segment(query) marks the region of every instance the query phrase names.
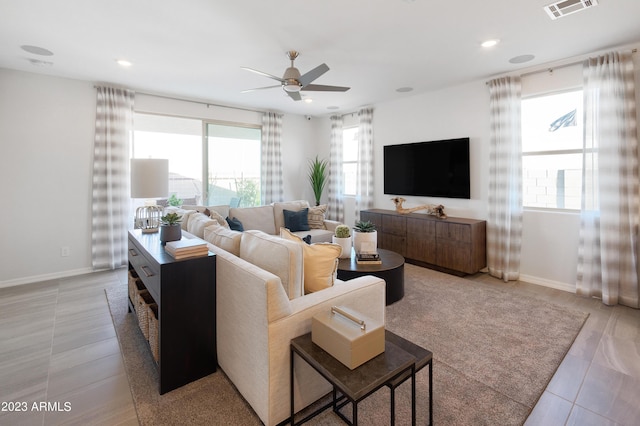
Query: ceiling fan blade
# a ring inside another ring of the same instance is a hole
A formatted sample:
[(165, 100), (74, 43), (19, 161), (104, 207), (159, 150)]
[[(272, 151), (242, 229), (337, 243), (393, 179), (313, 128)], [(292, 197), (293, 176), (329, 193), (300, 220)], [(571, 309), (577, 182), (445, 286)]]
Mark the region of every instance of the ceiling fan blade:
[(279, 77), (261, 71), (246, 67), (241, 67), (242, 69), (253, 72), (266, 77), (271, 78), (280, 82), (283, 82), (283, 80)]
[(300, 101), (302, 98), (299, 92), (285, 92), (295, 101)]
[(350, 87), (337, 86), (323, 85), (310, 84), (305, 86), (300, 90), (309, 91), (323, 91), (340, 92), (344, 92), (349, 91)]
[(275, 86), (258, 87), (260, 88), (247, 89), (240, 92), (243, 93), (247, 93), (249, 92), (262, 90), (266, 89), (277, 88), (281, 87), (281, 85), (273, 85)]
[(310, 71), (302, 75), (298, 80), (298, 81), (303, 88), (308, 85), (313, 81), (318, 78), (329, 70), (329, 67), (323, 63)]

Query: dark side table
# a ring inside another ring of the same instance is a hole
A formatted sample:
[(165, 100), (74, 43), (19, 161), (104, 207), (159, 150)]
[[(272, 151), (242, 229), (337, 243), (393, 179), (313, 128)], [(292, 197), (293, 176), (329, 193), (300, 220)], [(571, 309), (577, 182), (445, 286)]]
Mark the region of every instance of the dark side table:
[[(429, 424), (432, 425), (432, 353), (387, 330), (385, 330), (385, 352), (379, 355), (353, 370), (351, 370), (311, 341), (311, 332), (291, 340), (290, 383), (291, 425), (299, 425), (306, 422), (328, 408), (333, 406), (333, 411), (348, 424), (358, 425), (358, 403), (382, 387), (387, 385), (391, 390), (391, 425), (395, 425), (395, 388), (411, 377), (412, 383), (412, 425), (416, 425), (415, 373), (424, 366), (429, 365)], [(294, 354), (296, 354), (333, 385), (332, 401), (326, 404), (296, 423), (294, 417)], [(347, 419), (340, 409), (348, 403), (352, 403), (352, 420)], [(342, 394), (339, 398), (338, 391)]]

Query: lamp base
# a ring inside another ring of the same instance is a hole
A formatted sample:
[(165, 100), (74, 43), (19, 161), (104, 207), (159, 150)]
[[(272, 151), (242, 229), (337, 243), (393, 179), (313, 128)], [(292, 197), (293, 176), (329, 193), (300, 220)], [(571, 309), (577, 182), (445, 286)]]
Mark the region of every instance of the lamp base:
[(162, 207), (156, 205), (154, 206), (143, 206), (136, 209), (134, 228), (141, 229), (142, 233), (153, 233), (158, 232), (160, 224), (160, 219), (163, 211)]

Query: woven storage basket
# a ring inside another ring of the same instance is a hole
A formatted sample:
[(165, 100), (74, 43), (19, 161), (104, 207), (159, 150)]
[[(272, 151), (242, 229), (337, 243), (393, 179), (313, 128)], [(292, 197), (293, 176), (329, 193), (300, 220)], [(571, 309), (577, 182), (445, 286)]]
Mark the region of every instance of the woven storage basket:
[(139, 326), (145, 339), (149, 340), (148, 314), (148, 310), (147, 305), (154, 303), (154, 301), (150, 293), (146, 290), (143, 290), (137, 294), (137, 298), (135, 304), (136, 312)]
[(158, 318), (158, 308), (157, 304), (153, 303), (153, 304), (148, 305), (148, 321), (149, 337), (148, 339), (152, 355), (156, 363), (160, 362), (159, 361), (159, 352), (158, 339), (159, 335)]
[(129, 299), (131, 300), (131, 303), (135, 304), (137, 295), (140, 291), (147, 290), (140, 278), (130, 276), (128, 282)]

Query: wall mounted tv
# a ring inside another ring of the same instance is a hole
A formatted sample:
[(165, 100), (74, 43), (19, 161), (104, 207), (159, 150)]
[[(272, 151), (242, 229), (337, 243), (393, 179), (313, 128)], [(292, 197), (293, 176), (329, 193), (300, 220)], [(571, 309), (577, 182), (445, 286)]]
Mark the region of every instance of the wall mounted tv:
[(393, 145), (384, 145), (384, 193), (391, 195), (404, 195), (470, 199), (469, 138), (453, 139)]

